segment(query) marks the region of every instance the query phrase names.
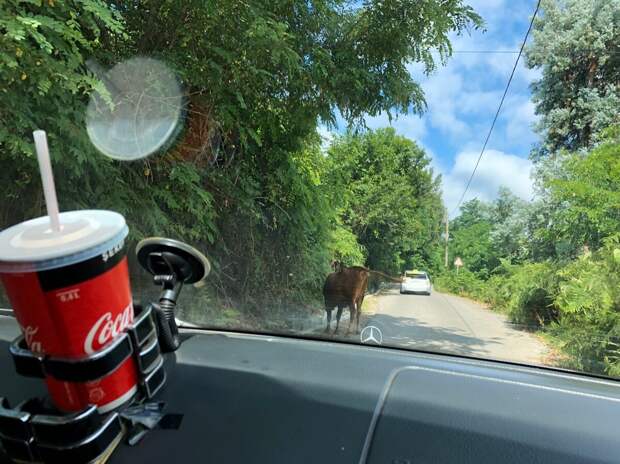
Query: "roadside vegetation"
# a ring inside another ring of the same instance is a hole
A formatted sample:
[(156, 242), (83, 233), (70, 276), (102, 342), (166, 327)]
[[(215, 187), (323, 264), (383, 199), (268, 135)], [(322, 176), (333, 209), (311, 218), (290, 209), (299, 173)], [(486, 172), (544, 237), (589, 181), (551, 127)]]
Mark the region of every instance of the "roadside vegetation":
[(493, 309), (506, 313), (512, 322), (530, 330), (540, 331), (567, 355), (562, 362), (566, 367), (613, 376), (620, 376), (620, 125), (620, 2), (572, 1), (562, 2), (543, 1), (544, 16), (537, 21), (533, 42), (527, 51), (527, 65), (542, 68), (542, 78), (533, 85), (533, 97), (540, 120), (538, 129), (543, 142), (531, 152), (535, 168), (536, 197), (531, 203), (522, 200), (503, 189), (495, 202), (487, 203), (474, 199), (461, 206), (460, 215), (451, 220), (450, 263), (459, 255), (466, 265), (457, 273), (455, 268), (443, 273), (435, 282), (438, 288), (485, 302)]

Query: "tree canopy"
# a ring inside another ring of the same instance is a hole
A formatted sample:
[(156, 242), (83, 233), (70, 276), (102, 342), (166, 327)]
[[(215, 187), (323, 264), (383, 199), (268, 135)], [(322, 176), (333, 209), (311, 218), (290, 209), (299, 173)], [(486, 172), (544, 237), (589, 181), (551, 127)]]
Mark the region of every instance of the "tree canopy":
[(358, 134), (350, 133), (336, 139), (328, 151), (329, 181), (338, 193), (335, 199), (342, 221), (355, 235), (367, 253), (367, 262), (370, 267), (386, 272), (399, 273), (406, 267), (436, 267), (437, 263), (433, 262), (434, 252), (440, 238), (442, 221), (444, 214), (440, 193), (440, 177), (435, 175), (430, 165), (430, 159), (416, 143), (396, 134), (392, 127)]
[(526, 49), (527, 67), (541, 69), (542, 77), (532, 85), (533, 100), (536, 105), (536, 111), (541, 117), (538, 129), (544, 139), (542, 150), (537, 155), (553, 152), (559, 148), (576, 149), (589, 147), (595, 142), (600, 131), (612, 124), (619, 122), (620, 88), (620, 2), (616, 0), (607, 1), (593, 0), (543, 0), (541, 8), (542, 13), (535, 21), (532, 43)]
[(584, 246), (596, 250), (601, 247), (605, 239), (619, 232), (620, 218), (620, 131), (615, 128), (604, 133), (602, 143), (594, 149), (585, 157), (579, 154), (572, 154), (563, 159), (564, 177), (547, 179), (547, 185), (552, 203), (558, 206), (549, 232), (555, 241), (563, 241), (569, 244), (573, 254), (581, 252)]
[[(316, 132), (319, 123), (334, 124), (337, 114), (353, 125), (360, 125), (365, 115), (424, 111), (423, 92), (406, 67), (418, 61), (429, 72), (447, 59), (451, 52), (449, 36), (482, 26), (481, 18), (461, 0), (404, 2), (334, 0), (249, 2), (188, 0), (79, 0), (68, 2), (7, 0), (0, 5), (1, 114), (0, 145), (1, 178), (10, 200), (0, 206), (0, 227), (43, 213), (42, 197), (30, 140), (33, 129), (47, 129), (62, 209), (106, 207), (121, 212), (128, 218), (132, 240), (148, 235), (169, 235), (195, 243), (211, 257), (215, 266), (211, 286), (225, 300), (264, 309), (266, 302), (316, 295), (334, 252), (342, 253), (358, 261), (367, 253), (329, 200), (336, 196), (327, 184), (326, 161), (321, 153)], [(107, 68), (136, 54), (161, 59), (181, 77), (187, 100), (185, 129), (170, 149), (146, 160), (123, 164), (103, 157), (89, 143), (83, 122), (89, 94), (102, 83), (88, 67)]]

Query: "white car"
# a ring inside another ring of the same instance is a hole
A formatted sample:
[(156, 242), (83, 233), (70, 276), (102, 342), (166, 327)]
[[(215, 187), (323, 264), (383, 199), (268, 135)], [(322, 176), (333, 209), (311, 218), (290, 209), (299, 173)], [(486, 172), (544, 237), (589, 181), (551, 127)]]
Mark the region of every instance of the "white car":
[(410, 293), (416, 293), (430, 295), (432, 287), (430, 279), (427, 273), (422, 271), (406, 271), (401, 282), (400, 292), (401, 294)]

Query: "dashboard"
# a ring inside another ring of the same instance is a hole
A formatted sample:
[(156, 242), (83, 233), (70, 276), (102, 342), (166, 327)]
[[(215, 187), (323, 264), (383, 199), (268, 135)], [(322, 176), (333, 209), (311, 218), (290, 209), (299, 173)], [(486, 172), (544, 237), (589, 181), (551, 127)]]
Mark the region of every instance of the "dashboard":
[[(620, 443), (617, 424), (620, 417), (620, 382), (544, 369), (386, 348), (284, 337), (181, 328), (183, 343), (177, 352), (164, 355), (168, 380), (158, 399), (165, 402), (167, 412), (183, 415), (181, 425), (177, 430), (153, 430), (136, 446), (120, 445), (108, 462), (113, 464), (143, 462), (310, 463), (388, 463), (392, 464), (447, 463), (620, 463)], [(7, 345), (18, 335), (18, 327), (12, 317), (0, 316), (0, 397), (9, 397), (12, 403), (45, 393), (42, 381), (15, 376)]]

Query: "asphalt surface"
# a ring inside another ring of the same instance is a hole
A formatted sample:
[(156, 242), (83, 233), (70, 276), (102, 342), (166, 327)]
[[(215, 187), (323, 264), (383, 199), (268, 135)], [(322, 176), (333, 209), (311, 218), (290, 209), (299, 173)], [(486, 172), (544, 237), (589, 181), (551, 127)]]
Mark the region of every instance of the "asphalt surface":
[[(542, 341), (531, 333), (510, 323), (505, 316), (492, 311), (471, 300), (435, 291), (429, 296), (408, 294), (401, 295), (397, 286), (383, 291), (373, 297), (374, 314), (364, 318), (362, 327), (371, 325), (380, 329), (384, 345), (395, 345), (409, 348), (451, 353), (485, 358), (537, 364), (543, 364), (549, 350)], [(343, 333), (347, 326), (348, 320), (342, 325)]]

